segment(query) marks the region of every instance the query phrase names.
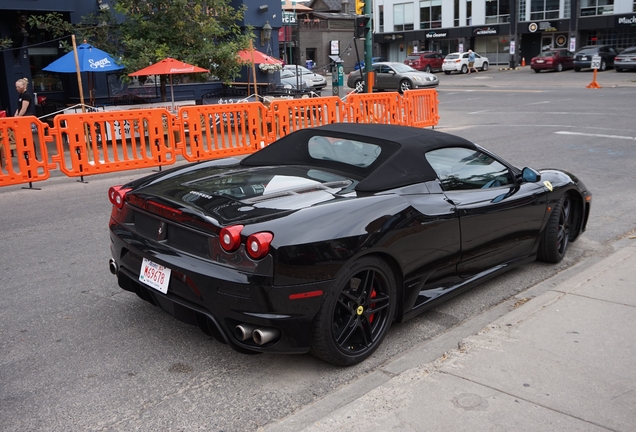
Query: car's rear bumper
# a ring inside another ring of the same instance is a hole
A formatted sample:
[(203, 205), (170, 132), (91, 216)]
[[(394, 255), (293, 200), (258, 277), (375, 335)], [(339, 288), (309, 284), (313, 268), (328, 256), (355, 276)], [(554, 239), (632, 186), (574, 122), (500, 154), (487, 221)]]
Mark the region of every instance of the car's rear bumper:
[[(120, 287), (159, 307), (180, 321), (200, 327), (206, 333), (240, 351), (283, 353), (305, 353), (310, 349), (313, 320), (322, 303), (323, 296), (291, 300), (289, 295), (317, 291), (326, 292), (331, 283), (327, 281), (308, 284), (277, 287), (272, 285), (270, 277), (250, 274), (173, 250), (164, 251), (154, 243), (114, 224), (111, 228), (111, 248)], [(166, 295), (138, 280), (143, 257), (172, 270)], [(255, 328), (276, 330), (280, 334), (276, 339), (263, 345), (258, 345), (252, 338), (243, 341), (236, 337), (236, 326), (240, 324), (246, 324)]]

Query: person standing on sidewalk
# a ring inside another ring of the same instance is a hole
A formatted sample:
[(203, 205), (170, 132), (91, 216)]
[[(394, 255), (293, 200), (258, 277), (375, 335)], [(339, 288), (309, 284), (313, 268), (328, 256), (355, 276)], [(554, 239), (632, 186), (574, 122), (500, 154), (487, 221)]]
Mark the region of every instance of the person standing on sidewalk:
[(27, 78), (22, 78), (17, 80), (15, 84), (19, 97), (18, 98), (18, 107), (15, 113), (16, 117), (22, 116), (26, 116), (35, 115), (33, 96), (32, 94), (28, 92), (28, 84), (29, 82)]
[(468, 53), (468, 73), (469, 75), (474, 68), (474, 73), (478, 73), (477, 69), (474, 67), (475, 59), (475, 53), (471, 50), (469, 50)]

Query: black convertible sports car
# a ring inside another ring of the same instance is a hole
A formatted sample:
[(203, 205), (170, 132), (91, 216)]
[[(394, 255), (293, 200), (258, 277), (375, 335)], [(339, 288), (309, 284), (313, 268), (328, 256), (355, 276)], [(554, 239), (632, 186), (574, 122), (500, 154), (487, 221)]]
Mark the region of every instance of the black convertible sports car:
[(119, 285), (185, 322), (191, 323), (241, 352), (304, 353), (309, 352), (334, 365), (351, 365), (362, 361), (376, 350), (393, 321), (407, 320), (434, 305), (522, 262), (538, 259), (553, 263), (561, 261), (569, 242), (576, 240), (586, 227), (592, 195), (578, 178), (561, 170), (518, 169), (488, 151), (460, 137), (429, 130), (387, 125), (336, 124), (296, 132), (249, 156), (196, 163), (158, 173), (108, 190), (113, 207), (109, 225), (112, 244), (111, 271), (118, 276)]

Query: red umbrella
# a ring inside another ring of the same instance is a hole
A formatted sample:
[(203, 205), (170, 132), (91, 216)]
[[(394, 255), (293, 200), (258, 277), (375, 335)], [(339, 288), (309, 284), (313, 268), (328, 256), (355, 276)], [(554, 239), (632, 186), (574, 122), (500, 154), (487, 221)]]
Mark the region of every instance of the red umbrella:
[(165, 75), (170, 75), (170, 81), (172, 104), (172, 111), (174, 111), (174, 94), (172, 84), (172, 75), (177, 74), (200, 73), (209, 72), (209, 70), (193, 65), (171, 58), (167, 58), (165, 59), (128, 75), (131, 76)]
[(264, 63), (267, 64), (282, 64), (281, 60), (274, 58), (254, 49), (250, 50), (243, 50), (238, 53), (240, 59), (244, 61), (249, 63), (260, 64)]

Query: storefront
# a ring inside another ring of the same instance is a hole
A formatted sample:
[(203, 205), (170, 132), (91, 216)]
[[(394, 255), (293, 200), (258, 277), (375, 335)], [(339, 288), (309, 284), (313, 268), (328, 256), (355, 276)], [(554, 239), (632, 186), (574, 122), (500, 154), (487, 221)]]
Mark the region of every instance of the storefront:
[(580, 46), (587, 45), (593, 45), (608, 44), (616, 47), (619, 51), (627, 47), (636, 46), (636, 13), (621, 15), (603, 16), (584, 18), (579, 19)]
[(528, 64), (531, 58), (536, 56), (541, 52), (552, 49), (568, 49), (569, 45), (570, 19), (563, 19), (563, 20), (528, 22), (519, 23), (518, 27), (521, 38), (520, 51), (520, 58), (523, 57)]
[(487, 26), (483, 26), (472, 29), (473, 46), (473, 50), (483, 56), (486, 56), (489, 60), (490, 64), (508, 64), (510, 59), (509, 50), (510, 42), (509, 25), (491, 25)]

